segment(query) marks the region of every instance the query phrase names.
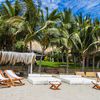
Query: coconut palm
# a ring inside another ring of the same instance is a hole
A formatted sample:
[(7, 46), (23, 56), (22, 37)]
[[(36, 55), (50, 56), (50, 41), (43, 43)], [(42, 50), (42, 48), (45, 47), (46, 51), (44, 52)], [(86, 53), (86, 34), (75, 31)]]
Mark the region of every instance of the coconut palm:
[[(0, 10), (0, 37), (1, 49), (4, 49), (9, 50), (14, 48), (8, 48), (8, 47), (13, 47), (13, 43), (15, 43), (15, 39), (18, 43), (19, 39), (23, 43), (23, 40), (25, 40), (24, 42), (26, 43), (30, 42), (30, 51), (32, 51), (32, 46), (31, 41), (35, 40), (39, 42), (41, 44), (42, 48), (42, 55), (40, 61), (39, 73), (41, 70), (41, 62), (43, 58), (44, 52), (48, 46), (52, 46), (55, 45), (61, 50), (62, 54), (62, 60), (63, 58), (63, 52), (66, 52), (67, 72), (68, 70), (68, 59), (69, 51), (77, 53), (83, 61), (82, 65), (83, 65), (82, 69), (84, 69), (86, 59), (92, 52), (97, 50), (99, 46), (98, 46), (100, 42), (100, 21), (96, 19), (94, 22), (93, 22), (89, 16), (83, 17), (81, 13), (79, 16), (73, 17), (70, 8), (69, 10), (65, 10), (60, 13), (59, 13), (57, 9), (56, 9), (51, 12), (50, 13), (48, 7), (45, 8), (46, 12), (44, 13), (43, 9), (42, 11), (40, 5), (37, 6), (33, 1), (34, 0), (24, 0), (23, 2), (19, 3), (18, 0), (15, 1), (14, 5), (11, 5), (9, 1), (7, 0), (6, 1), (6, 3), (2, 5), (1, 9)], [(10, 41), (12, 43), (11, 44), (8, 42), (6, 41)], [(6, 44), (7, 46), (7, 48), (6, 49), (5, 46)], [(22, 10), (22, 6), (24, 6), (24, 7)], [(39, 0), (38, 3), (40, 4)], [(20, 34), (20, 37), (19, 35), (17, 34)], [(9, 40), (8, 38), (9, 36)]]
[(60, 34), (58, 29), (57, 28), (53, 28), (49, 27), (51, 28), (47, 27), (44, 31), (43, 29), (41, 33), (40, 31), (37, 35), (35, 40), (37, 40), (41, 45), (42, 49), (42, 53), (40, 61), (39, 68), (38, 72), (41, 72), (41, 64), (44, 54), (44, 52), (47, 48), (52, 46), (51, 41), (54, 39), (59, 38), (59, 34)]
[(81, 40), (82, 46), (79, 46), (80, 49), (79, 50), (80, 53), (83, 61), (82, 62), (82, 67), (83, 65), (82, 70), (84, 70), (85, 64), (85, 60), (87, 56), (88, 58), (89, 52), (93, 51), (93, 50), (98, 42), (97, 43), (98, 40), (96, 38), (96, 34), (95, 33), (98, 29), (95, 27), (93, 25), (91, 21), (91, 18), (88, 16), (87, 16), (83, 18), (82, 15), (81, 13), (79, 16), (77, 16), (75, 20), (76, 20), (76, 24), (78, 25), (79, 36)]
[(20, 15), (21, 11), (21, 6), (18, 1), (18, 0), (15, 1), (14, 5), (11, 4), (10, 1), (6, 0), (6, 2), (2, 4), (2, 9), (0, 13), (2, 14), (0, 15), (3, 15), (6, 19), (7, 17), (7, 19), (11, 17)]
[(18, 1), (18, 0), (15, 1), (14, 5), (13, 5), (7, 0), (6, 1), (6, 2), (2, 4), (2, 8), (1, 6), (2, 10), (0, 10), (0, 15), (1, 15), (0, 19), (4, 20), (3, 21), (2, 25), (0, 25), (1, 29), (0, 31), (2, 32), (0, 32), (2, 37), (1, 40), (2, 48), (0, 49), (4, 49), (4, 43), (6, 45), (5, 49), (8, 50), (9, 47), (9, 51), (11, 48), (11, 50), (15, 48), (13, 47), (16, 39), (15, 38), (15, 34), (12, 34), (16, 32), (14, 31), (18, 30), (7, 22), (10, 22), (8, 21), (10, 17), (11, 18), (17, 16), (19, 16), (21, 11), (21, 7)]
[(6, 23), (6, 20), (2, 17), (0, 17), (0, 49), (5, 50), (12, 50), (15, 42), (15, 40), (13, 32), (15, 31), (13, 27), (9, 26), (10, 25)]
[(29, 41), (35, 40), (39, 42), (41, 44), (42, 48), (42, 53), (40, 61), (39, 73), (41, 70), (41, 63), (44, 53), (44, 52), (50, 44), (50, 42), (52, 38), (52, 36), (56, 36), (54, 35), (59, 32), (56, 30), (58, 29), (54, 28), (53, 24), (58, 23), (56, 21), (60, 18), (60, 14), (58, 12), (57, 14), (57, 9), (56, 9), (49, 14), (48, 12), (48, 8), (46, 6), (46, 16), (44, 16), (44, 14), (42, 10), (40, 10), (40, 21), (39, 25), (41, 25), (37, 28), (39, 29), (33, 33), (35, 34), (29, 34), (27, 35), (25, 40), (26, 42)]
[(59, 40), (58, 44), (59, 42), (61, 46), (66, 52), (66, 56), (67, 68), (66, 70), (68, 74), (68, 65), (69, 67), (68, 62), (68, 56), (69, 50), (71, 50), (73, 46), (77, 47), (75, 48), (78, 49), (77, 43), (80, 43), (81, 45), (80, 37), (79, 39), (78, 31), (76, 29), (73, 18), (72, 14), (70, 9), (68, 10), (64, 10), (64, 12), (62, 12), (61, 21), (61, 25), (59, 29), (59, 30), (61, 34), (60, 38), (58, 38), (58, 42)]
[[(23, 34), (23, 32), (28, 34), (32, 34), (30, 35), (34, 34), (34, 33), (37, 29), (37, 28), (39, 21), (39, 16), (38, 7), (37, 9), (33, 1), (32, 0), (28, 1), (30, 0), (24, 0), (25, 10), (24, 14), (22, 15), (24, 16), (17, 16), (19, 15), (15, 16), (16, 14), (15, 13), (13, 14), (12, 15), (7, 21), (7, 23), (16, 29), (16, 32), (14, 34), (18, 35), (16, 34), (21, 33)], [(30, 42), (30, 51), (32, 51), (32, 48), (31, 50), (32, 46), (31, 41)], [(18, 8), (16, 7), (18, 3), (15, 2), (16, 6), (14, 7)], [(14, 11), (16, 11), (15, 9)], [(11, 10), (11, 7), (10, 8)]]

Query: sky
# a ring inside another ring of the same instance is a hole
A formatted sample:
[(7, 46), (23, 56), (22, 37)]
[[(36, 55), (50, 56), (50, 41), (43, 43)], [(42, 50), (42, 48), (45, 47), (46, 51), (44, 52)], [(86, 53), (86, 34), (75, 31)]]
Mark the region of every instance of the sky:
[[(95, 18), (99, 18), (100, 20), (100, 0), (38, 0), (41, 1), (42, 7), (43, 10), (45, 7), (49, 7), (49, 9), (50, 13), (53, 9), (57, 8), (61, 11), (64, 9), (69, 9), (69, 7), (72, 11), (74, 15), (76, 15), (82, 12), (83, 16), (88, 15), (89, 15), (94, 19)], [(0, 0), (0, 3), (4, 2), (6, 0)], [(10, 0), (9, 1), (13, 2), (16, 0)], [(36, 3), (37, 3), (36, 0), (33, 1)]]

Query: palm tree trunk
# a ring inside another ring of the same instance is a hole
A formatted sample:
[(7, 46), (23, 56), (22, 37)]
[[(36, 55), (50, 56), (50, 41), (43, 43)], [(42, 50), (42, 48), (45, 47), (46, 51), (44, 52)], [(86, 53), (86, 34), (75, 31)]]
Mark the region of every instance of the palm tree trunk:
[(76, 70), (76, 58), (74, 54), (73, 57), (73, 61), (75, 65), (75, 72)]
[(89, 67), (89, 57), (87, 57), (86, 62), (86, 67)]
[(98, 61), (96, 67), (97, 68), (99, 68), (100, 66), (100, 61)]
[(59, 58), (57, 56), (57, 62), (59, 62)]
[(51, 52), (50, 59), (50, 63), (52, 60), (51, 56), (52, 54)]
[(84, 71), (85, 65), (85, 58), (86, 57), (82, 56), (82, 61), (83, 59), (82, 64), (82, 71)]
[(44, 53), (44, 49), (43, 51), (40, 59), (39, 66), (38, 73), (41, 73), (42, 61)]
[(95, 55), (93, 55), (93, 70), (94, 72), (95, 60)]
[(62, 51), (62, 62), (64, 62), (64, 53)]
[(51, 55), (51, 61), (54, 62), (54, 60), (53, 55), (54, 57), (54, 52), (52, 50)]
[(69, 65), (68, 54), (66, 51), (66, 61), (67, 65), (65, 69), (65, 73), (67, 73), (68, 75), (69, 71), (68, 72)]

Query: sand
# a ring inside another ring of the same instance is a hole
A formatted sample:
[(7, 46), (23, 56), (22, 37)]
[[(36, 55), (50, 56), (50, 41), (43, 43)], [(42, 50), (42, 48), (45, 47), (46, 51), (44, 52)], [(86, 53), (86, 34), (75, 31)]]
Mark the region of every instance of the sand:
[(29, 83), (28, 83), (26, 79), (24, 80), (25, 84), (26, 85), (20, 86), (13, 87), (13, 86), (10, 88), (0, 88), (0, 100), (100, 100), (100, 90), (93, 89), (92, 86), (93, 85), (71, 85), (64, 83), (62, 83), (61, 87), (60, 85), (60, 90), (53, 90), (49, 89), (50, 85), (32, 85)]

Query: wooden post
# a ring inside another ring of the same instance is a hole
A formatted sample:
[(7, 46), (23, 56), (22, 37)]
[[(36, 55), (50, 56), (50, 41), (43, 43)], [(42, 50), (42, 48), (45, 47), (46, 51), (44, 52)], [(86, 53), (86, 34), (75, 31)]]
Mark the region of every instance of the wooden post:
[(33, 66), (32, 62), (31, 64), (30, 69), (30, 74), (32, 74)]
[(28, 74), (30, 74), (30, 66), (28, 64)]

